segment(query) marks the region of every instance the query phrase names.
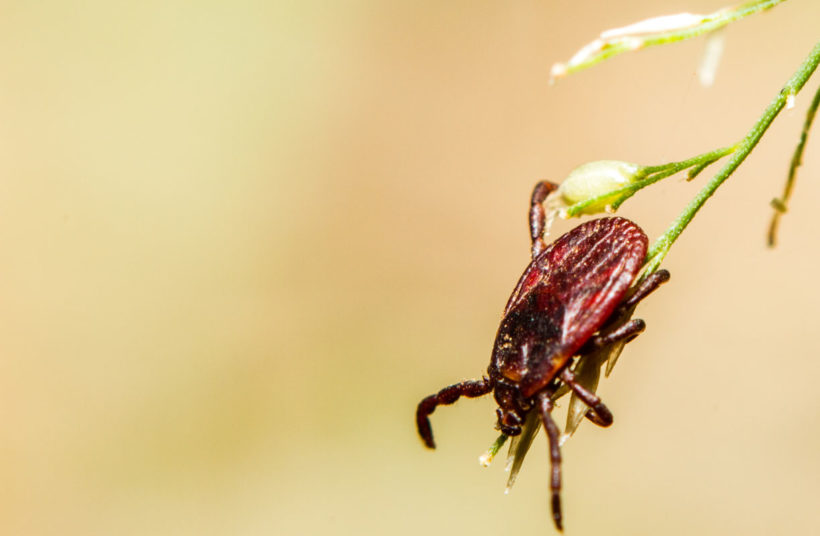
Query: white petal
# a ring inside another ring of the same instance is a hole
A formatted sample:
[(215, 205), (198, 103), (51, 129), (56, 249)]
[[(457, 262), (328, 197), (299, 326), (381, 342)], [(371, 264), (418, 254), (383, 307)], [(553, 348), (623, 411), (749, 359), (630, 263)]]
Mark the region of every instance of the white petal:
[(706, 16), (700, 14), (684, 13), (679, 14), (653, 17), (623, 27), (610, 29), (601, 33), (601, 38), (608, 39), (630, 35), (653, 33), (687, 28), (698, 25), (705, 21)]

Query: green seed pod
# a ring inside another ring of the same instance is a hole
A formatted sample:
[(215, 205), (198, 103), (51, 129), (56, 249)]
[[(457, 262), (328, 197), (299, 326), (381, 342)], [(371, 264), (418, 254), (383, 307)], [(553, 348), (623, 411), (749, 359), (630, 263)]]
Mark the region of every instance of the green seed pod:
[[(638, 173), (642, 166), (635, 164), (621, 161), (609, 160), (602, 160), (587, 163), (575, 168), (559, 186), (557, 193), (562, 203), (567, 206), (591, 200), (615, 191), (636, 181), (640, 178)], [(607, 196), (583, 208), (578, 214), (593, 214), (610, 211), (609, 206), (617, 200), (617, 196)]]

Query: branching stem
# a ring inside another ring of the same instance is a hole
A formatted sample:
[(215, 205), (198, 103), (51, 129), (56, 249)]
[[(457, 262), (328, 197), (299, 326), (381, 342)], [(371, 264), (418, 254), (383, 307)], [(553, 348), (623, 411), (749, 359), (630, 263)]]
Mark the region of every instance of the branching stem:
[(665, 233), (660, 236), (651, 247), (648, 254), (645, 276), (657, 270), (671, 246), (704, 204), (745, 159), (757, 144), (774, 119), (786, 104), (787, 100), (797, 94), (802, 88), (816, 69), (820, 60), (820, 42), (818, 42), (803, 63), (765, 110), (763, 114), (744, 138), (738, 145), (725, 165), (704, 187), (693, 199)]
[(555, 79), (590, 67), (622, 53), (693, 38), (720, 29), (728, 24), (753, 14), (772, 8), (785, 0), (754, 0), (723, 9), (707, 15), (695, 15), (687, 13), (653, 18), (622, 28), (613, 29), (602, 33), (600, 37), (583, 47), (566, 63), (558, 63), (553, 66), (552, 74)]
[(711, 151), (682, 161), (659, 165), (642, 167), (635, 174), (635, 181), (619, 189), (573, 204), (566, 209), (565, 217), (572, 217), (582, 214), (587, 207), (599, 204), (603, 201), (607, 201), (614, 212), (620, 205), (640, 190), (656, 182), (689, 168), (700, 170), (721, 158), (735, 151), (736, 145)]
[(797, 169), (802, 163), (802, 158), (806, 142), (820, 102), (820, 89), (819, 87), (808, 109), (799, 141), (796, 147), (791, 161), (787, 178), (782, 196), (779, 198), (772, 199), (771, 204), (775, 210), (770, 225), (768, 235), (768, 243), (769, 247), (775, 247), (777, 238), (777, 232), (781, 215), (787, 212), (789, 203), (797, 173)]

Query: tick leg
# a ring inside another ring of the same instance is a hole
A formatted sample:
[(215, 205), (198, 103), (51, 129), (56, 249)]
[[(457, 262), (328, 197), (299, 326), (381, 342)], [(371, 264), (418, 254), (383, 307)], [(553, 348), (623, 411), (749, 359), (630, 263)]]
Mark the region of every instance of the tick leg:
[(429, 419), (429, 415), (433, 413), (436, 407), (443, 404), (447, 405), (455, 402), (462, 396), (471, 397), (478, 397), (487, 394), (493, 390), (493, 384), (490, 379), (483, 377), (480, 381), (472, 380), (466, 381), (443, 388), (437, 393), (424, 398), (417, 407), (416, 420), (419, 434), (428, 448), (435, 448), (432, 431)]
[(620, 306), (621, 310), (627, 310), (633, 307), (655, 290), (662, 284), (666, 282), (670, 279), (670, 273), (665, 268), (653, 273), (645, 279), (640, 282), (631, 292), (628, 297), (624, 300)]
[(561, 482), (561, 455), (559, 441), (559, 430), (551, 415), (553, 404), (548, 392), (541, 391), (538, 395), (539, 408), (541, 417), (546, 433), (548, 437), (551, 473), (550, 483), (551, 493), (551, 506), (552, 516), (556, 527), (559, 531), (563, 530), (562, 523), (561, 502), (560, 498)]
[(560, 376), (561, 378), (570, 388), (590, 409), (586, 414), (587, 419), (600, 426), (607, 427), (613, 423), (613, 416), (610, 411), (597, 395), (577, 382), (573, 373), (569, 369), (564, 369)]
[(546, 214), (543, 203), (549, 193), (558, 188), (558, 185), (548, 181), (541, 181), (536, 184), (532, 193), (530, 210), (529, 215), (529, 224), (532, 243), (532, 255), (533, 259), (545, 249), (546, 245), (543, 236), (545, 226)]
[(634, 319), (625, 323), (608, 333), (591, 337), (578, 353), (583, 354), (596, 350), (608, 345), (623, 341), (628, 342), (644, 331), (646, 327), (645, 322), (641, 319)]

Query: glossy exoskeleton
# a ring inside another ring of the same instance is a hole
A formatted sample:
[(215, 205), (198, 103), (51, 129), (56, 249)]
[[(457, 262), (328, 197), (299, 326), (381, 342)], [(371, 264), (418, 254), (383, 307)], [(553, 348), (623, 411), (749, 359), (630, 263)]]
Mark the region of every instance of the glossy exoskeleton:
[(543, 180), (537, 184), (532, 194), (529, 223), (532, 246), (532, 260), (509, 298), (494, 344), (487, 377), (451, 385), (422, 400), (418, 406), (416, 417), (418, 431), (427, 448), (435, 448), (429, 417), (438, 405), (454, 403), (461, 396), (476, 397), (493, 392), (497, 404), (497, 428), (509, 437), (518, 435), (529, 411), (539, 412), (548, 439), (551, 464), (551, 503), (553, 519), (557, 528), (562, 529), (560, 498), (561, 476), (560, 466), (559, 431), (551, 415), (554, 395), (563, 384), (588, 406), (587, 419), (603, 427), (613, 424), (612, 414), (596, 394), (578, 383), (572, 370), (574, 358), (607, 346), (630, 341), (645, 329), (644, 321), (630, 318), (636, 304), (669, 278), (667, 270), (659, 270), (631, 287), (644, 261), (647, 250), (647, 236), (635, 223), (620, 217), (596, 219), (580, 225), (548, 245), (542, 239), (546, 217), (542, 202), (556, 186)]

